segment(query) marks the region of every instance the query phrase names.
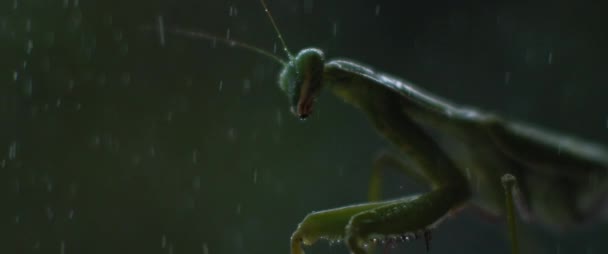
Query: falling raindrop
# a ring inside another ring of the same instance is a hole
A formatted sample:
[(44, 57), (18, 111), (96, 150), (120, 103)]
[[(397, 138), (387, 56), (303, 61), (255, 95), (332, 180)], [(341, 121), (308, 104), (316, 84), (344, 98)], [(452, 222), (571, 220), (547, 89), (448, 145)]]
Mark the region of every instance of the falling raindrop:
[(227, 134), (228, 137), (230, 141), (235, 141), (237, 137), (236, 134), (237, 136), (235, 128), (229, 128)]
[(132, 166), (136, 166), (140, 164), (141, 162), (141, 157), (138, 155), (133, 155), (131, 158), (131, 164)]
[(553, 60), (553, 52), (551, 52), (553, 51), (549, 52), (548, 59), (548, 64), (552, 64)]
[[(109, 15), (107, 16), (105, 16), (104, 19), (105, 24), (110, 25), (113, 23), (113, 16)], [(66, 1), (68, 0), (64, 0)]]
[(13, 80), (16, 81), (17, 81), (18, 77), (19, 77), (19, 73), (17, 71), (13, 71)]
[(197, 164), (198, 162), (198, 149), (197, 151), (196, 149), (192, 151), (192, 162), (193, 164)]
[(33, 48), (33, 43), (32, 39), (30, 39), (27, 41), (26, 50), (26, 54), (29, 55), (30, 55)]
[(238, 11), (236, 7), (232, 6), (230, 6), (229, 9), (229, 16), (232, 17), (233, 17), (238, 15)]
[(165, 37), (164, 24), (162, 15), (157, 17), (158, 27), (159, 35), (160, 45), (164, 47), (165, 45)]
[(18, 142), (14, 141), (9, 145), (8, 158), (10, 160), (14, 160), (16, 158), (17, 152), (17, 143)]
[(46, 214), (49, 221), (51, 221), (52, 220), (54, 216), (54, 212), (53, 212), (51, 207), (46, 207)]
[(281, 110), (279, 109), (277, 109), (276, 113), (276, 117), (277, 125), (280, 126), (282, 125), (282, 117)]
[(68, 213), (68, 219), (71, 220), (73, 219), (74, 215), (74, 210), (72, 209), (70, 209)]
[(75, 86), (75, 81), (72, 79), (71, 78), (68, 82), (68, 91), (70, 91), (71, 92)]
[(505, 80), (505, 84), (509, 84), (511, 77), (511, 72), (505, 72), (505, 76), (504, 78)]
[(236, 214), (239, 215), (241, 214), (241, 210), (242, 208), (240, 202), (238, 205), (237, 203), (236, 210)]
[(125, 43), (126, 44), (122, 44), (120, 47), (120, 52), (123, 56), (128, 54), (129, 50), (129, 45)]
[(195, 176), (192, 183), (192, 188), (196, 191), (200, 190), (201, 185), (201, 181), (200, 176)]
[(337, 22), (334, 22), (332, 26), (332, 34), (335, 38), (337, 35), (338, 30), (338, 26)]
[(226, 32), (226, 39), (229, 40), (230, 40), (230, 29), (228, 28)]
[(173, 118), (173, 112), (168, 112), (166, 116), (166, 121), (171, 122)]
[(14, 11), (15, 10), (18, 8), (19, 4), (18, 0), (14, 0), (13, 3), (13, 7), (12, 5)]
[(33, 92), (32, 78), (27, 78), (25, 81), (24, 87), (24, 91), (27, 96), (31, 96)]
[(166, 235), (163, 234), (161, 237), (161, 248), (164, 248), (162, 249), (166, 248), (167, 240)]
[(60, 243), (60, 254), (65, 254), (65, 242), (63, 239)]
[(375, 16), (379, 16), (380, 12), (380, 6), (378, 3), (375, 8)]
[(255, 170), (254, 168), (253, 177), (253, 183), (256, 184), (257, 184), (258, 173), (256, 168)]
[(243, 79), (243, 93), (248, 93), (250, 91), (251, 87), (251, 81), (249, 79), (245, 79), (244, 81)]
[(30, 20), (29, 18), (26, 20), (25, 31), (29, 33), (30, 31), (31, 33), (32, 25), (31, 18)]
[(114, 31), (114, 39), (116, 42), (120, 42), (123, 38), (123, 34), (122, 31), (117, 30), (119, 31)]
[(202, 244), (202, 248), (203, 254), (209, 254), (208, 244), (206, 242)]

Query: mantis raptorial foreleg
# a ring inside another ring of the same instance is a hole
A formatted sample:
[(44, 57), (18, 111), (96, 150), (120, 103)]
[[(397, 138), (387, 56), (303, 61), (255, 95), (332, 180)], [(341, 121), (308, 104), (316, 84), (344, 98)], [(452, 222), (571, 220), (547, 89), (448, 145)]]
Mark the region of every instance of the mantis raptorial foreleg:
[(416, 235), (423, 234), (428, 238), (427, 231), (440, 221), (450, 210), (457, 206), (460, 201), (458, 197), (453, 194), (456, 191), (450, 188), (439, 188), (414, 198), (401, 200), (390, 204), (362, 212), (353, 216), (346, 227), (346, 242), (352, 253), (357, 254), (362, 254), (366, 253), (364, 246), (367, 239), (372, 238), (376, 235), (383, 237), (391, 236)]
[(304, 219), (298, 226), (296, 230), (292, 235), (291, 240), (291, 254), (303, 254), (302, 245), (311, 245), (320, 239), (332, 241), (343, 241), (346, 232), (345, 229), (352, 217), (363, 212), (388, 205), (417, 197), (417, 195), (407, 197), (396, 200), (390, 200), (379, 202), (374, 202), (354, 205), (310, 213)]
[(405, 173), (408, 177), (414, 180), (419, 183), (428, 184), (429, 180), (419, 171), (414, 167), (405, 163), (400, 157), (402, 157), (387, 151), (383, 151), (377, 155), (373, 163), (372, 174), (370, 180), (368, 195), (368, 200), (372, 202), (374, 201), (378, 201), (381, 199), (382, 187), (382, 181), (384, 170), (389, 169), (394, 169), (399, 170), (399, 172)]

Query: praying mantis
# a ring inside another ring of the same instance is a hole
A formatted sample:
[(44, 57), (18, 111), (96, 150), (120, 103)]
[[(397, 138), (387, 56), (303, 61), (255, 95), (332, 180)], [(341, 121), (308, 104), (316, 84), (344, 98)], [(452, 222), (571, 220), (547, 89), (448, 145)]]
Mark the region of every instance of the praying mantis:
[[(294, 56), (289, 51), (280, 32), (265, 3), (260, 0), (289, 59), (283, 60), (270, 53), (246, 44), (205, 34), (176, 29), (169, 31), (175, 34), (221, 41), (233, 46), (238, 46), (271, 57), (283, 66), (278, 82), (280, 88), (287, 96), (290, 108), (294, 115), (303, 119), (312, 115), (316, 100), (322, 90), (329, 90), (339, 98), (363, 112), (379, 134), (395, 146), (398, 153), (380, 153), (373, 165), (368, 195), (369, 202), (310, 213), (297, 227), (291, 237), (290, 249), (292, 254), (304, 254), (302, 246), (313, 244), (319, 240), (343, 241), (351, 253), (358, 254), (368, 253), (369, 245), (384, 239), (407, 240), (420, 237), (430, 241), (430, 230), (436, 227), (445, 219), (457, 213), (466, 205), (473, 205), (490, 214), (505, 215), (509, 218), (513, 252), (518, 251), (514, 225), (514, 209), (525, 221), (534, 221), (556, 228), (565, 229), (591, 221), (608, 218), (608, 150), (604, 147), (532, 125), (505, 119), (497, 115), (447, 102), (411, 83), (374, 70), (364, 65), (346, 60), (326, 60), (323, 51), (313, 48), (304, 49)], [(429, 186), (430, 191), (391, 200), (381, 200), (382, 173), (387, 168), (395, 169), (416, 181)]]

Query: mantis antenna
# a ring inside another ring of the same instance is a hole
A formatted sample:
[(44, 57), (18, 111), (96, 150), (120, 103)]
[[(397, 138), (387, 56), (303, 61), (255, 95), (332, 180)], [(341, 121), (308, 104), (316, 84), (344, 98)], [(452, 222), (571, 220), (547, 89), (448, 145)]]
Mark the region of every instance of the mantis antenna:
[[(237, 47), (257, 53), (265, 56), (283, 65), (287, 65), (287, 62), (272, 53), (255, 46), (235, 40), (223, 38), (215, 35), (200, 31), (194, 31), (186, 30), (178, 28), (170, 28), (166, 30), (170, 33), (190, 38), (208, 40), (214, 41), (218, 41), (231, 47)], [(150, 26), (143, 26), (139, 28), (147, 31), (153, 31), (157, 29), (161, 38), (161, 44), (164, 44), (164, 38), (165, 28), (162, 23), (162, 19), (159, 19), (158, 27)]]
[(278, 38), (282, 44), (283, 48), (289, 59), (291, 61), (293, 60), (293, 56), (290, 51), (289, 51), (285, 42), (275, 22), (273, 17), (267, 7), (265, 0), (260, 0), (261, 3), (271, 22), (274, 29), (277, 34)]

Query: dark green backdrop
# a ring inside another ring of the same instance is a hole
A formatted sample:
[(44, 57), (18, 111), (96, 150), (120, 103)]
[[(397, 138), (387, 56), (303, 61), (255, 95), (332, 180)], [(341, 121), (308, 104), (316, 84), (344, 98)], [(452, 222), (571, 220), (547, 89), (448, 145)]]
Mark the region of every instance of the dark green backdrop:
[[(306, 213), (365, 200), (371, 159), (387, 144), (374, 133), (360, 113), (326, 93), (320, 98), (315, 115), (304, 123), (292, 117), (275, 81), (281, 67), (261, 56), (207, 41), (196, 41), (167, 35), (163, 48), (157, 34), (136, 29), (143, 24), (154, 24), (160, 14), (167, 25), (197, 29), (247, 42), (272, 51), (277, 39), (259, 3), (254, 0), (215, 1), (1, 0), (0, 13), (0, 253), (280, 253), (287, 254), (289, 235)], [(590, 1), (437, 1), (269, 0), (269, 6), (292, 51), (311, 46), (323, 48), (329, 58), (342, 57), (358, 60), (384, 72), (403, 77), (456, 102), (482, 107), (515, 118), (536, 123), (608, 144), (607, 28), (604, 8)], [(508, 253), (504, 224), (486, 221), (468, 211), (444, 224), (434, 232), (433, 253)], [(522, 238), (528, 253), (607, 253), (605, 224), (560, 236), (537, 227), (525, 227)], [(385, 191), (390, 198), (422, 189), (399, 175), (390, 175)], [(322, 242), (307, 251), (311, 253), (348, 253), (343, 246), (331, 247)], [(394, 252), (424, 253), (424, 243), (420, 241), (397, 248)]]

